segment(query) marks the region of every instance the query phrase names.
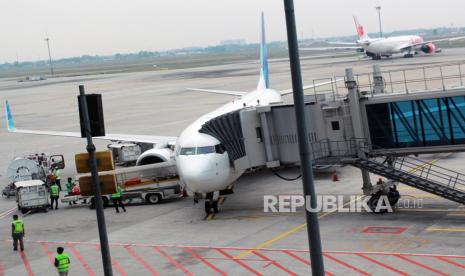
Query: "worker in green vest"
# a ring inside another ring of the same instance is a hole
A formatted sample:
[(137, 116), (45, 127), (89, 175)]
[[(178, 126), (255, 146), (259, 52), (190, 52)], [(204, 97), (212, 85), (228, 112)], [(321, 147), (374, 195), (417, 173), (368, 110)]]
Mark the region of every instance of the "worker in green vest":
[(117, 192), (111, 195), (111, 198), (114, 205), (117, 213), (119, 213), (119, 204), (125, 213), (126, 211), (124, 204), (123, 206), (122, 197), (122, 191), (120, 186), (118, 184), (117, 188)]
[(21, 219), (20, 221), (17, 214), (13, 215), (12, 229), (13, 249), (15, 251), (17, 251), (18, 247), (18, 240), (19, 242), (21, 251), (24, 251), (24, 246), (23, 239), (25, 234), (25, 230), (24, 223)]
[(55, 201), (55, 209), (58, 209), (58, 206), (59, 192), (60, 191), (59, 187), (55, 181), (50, 187), (50, 192), (51, 204), (51, 208), (53, 211), (53, 205)]
[(55, 175), (55, 181), (58, 186), (60, 189), (61, 190), (62, 190), (61, 185), (61, 169), (57, 167), (56, 166), (53, 172), (54, 177)]
[[(72, 192), (75, 185), (73, 182), (72, 178), (68, 176), (66, 185), (68, 196), (73, 196), (73, 192)], [(69, 205), (76, 204), (77, 204), (76, 200), (71, 202), (70, 200)]]
[(57, 255), (55, 255), (55, 259), (54, 264), (57, 269), (58, 273), (59, 276), (67, 276), (69, 271), (70, 261), (69, 254), (65, 253), (64, 252), (64, 248), (62, 247), (58, 247), (57, 250)]

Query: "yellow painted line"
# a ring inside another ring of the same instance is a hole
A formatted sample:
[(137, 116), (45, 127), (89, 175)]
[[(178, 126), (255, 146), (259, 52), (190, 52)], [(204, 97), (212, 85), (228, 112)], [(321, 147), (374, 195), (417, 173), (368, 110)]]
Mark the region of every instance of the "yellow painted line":
[(407, 195), (410, 197), (419, 198), (439, 198), (437, 199), (442, 198), (438, 196), (433, 194), (423, 193), (419, 193), (421, 194), (411, 194)]
[[(272, 243), (284, 238), (293, 233), (306, 226), (306, 222), (302, 224), (297, 226), (291, 229), (264, 242), (251, 249), (244, 252), (234, 257), (234, 259), (240, 259), (250, 254), (254, 251), (262, 248)], [(337, 210), (336, 208), (336, 210), (329, 212), (323, 214), (319, 216), (320, 219), (325, 217), (336, 212)], [(344, 207), (357, 200), (359, 198), (357, 198), (348, 202), (343, 205)]]
[(454, 232), (465, 232), (465, 228), (436, 228), (430, 227), (425, 230), (427, 231), (437, 231)]

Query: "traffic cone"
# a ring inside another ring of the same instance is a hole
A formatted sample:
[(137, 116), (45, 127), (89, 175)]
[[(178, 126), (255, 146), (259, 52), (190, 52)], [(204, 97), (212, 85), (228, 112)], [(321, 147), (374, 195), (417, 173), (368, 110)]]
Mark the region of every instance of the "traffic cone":
[(337, 176), (337, 172), (338, 171), (334, 170), (332, 176), (332, 181), (334, 182), (339, 181), (338, 174)]

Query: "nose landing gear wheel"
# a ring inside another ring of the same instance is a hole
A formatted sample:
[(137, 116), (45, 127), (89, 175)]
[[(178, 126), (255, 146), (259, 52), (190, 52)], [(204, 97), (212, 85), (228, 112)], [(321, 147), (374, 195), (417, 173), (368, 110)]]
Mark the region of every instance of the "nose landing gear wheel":
[(205, 203), (205, 212), (207, 216), (210, 214), (211, 214), (211, 209), (212, 207), (209, 200), (206, 200)]

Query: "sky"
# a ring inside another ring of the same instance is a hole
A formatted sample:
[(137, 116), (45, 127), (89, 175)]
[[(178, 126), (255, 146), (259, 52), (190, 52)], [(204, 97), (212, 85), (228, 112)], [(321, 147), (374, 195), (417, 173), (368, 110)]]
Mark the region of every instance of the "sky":
[[(267, 41), (286, 40), (286, 33), (283, 0), (0, 0), (0, 63), (7, 62), (46, 59), (48, 55), (44, 38), (49, 37), (53, 59), (85, 55), (106, 55), (135, 52), (142, 50), (155, 51), (194, 46), (218, 45), (221, 40), (232, 39), (245, 39), (250, 43), (258, 42), (259, 34), (259, 13), (265, 11)], [(426, 1), (422, 0), (294, 0), (299, 37), (303, 33), (304, 37), (324, 37), (340, 35), (351, 35), (355, 33), (352, 16), (356, 14), (368, 32), (378, 32), (378, 21), (375, 7), (380, 3), (384, 31), (418, 28), (431, 28), (443, 26), (465, 27), (465, 0)]]

